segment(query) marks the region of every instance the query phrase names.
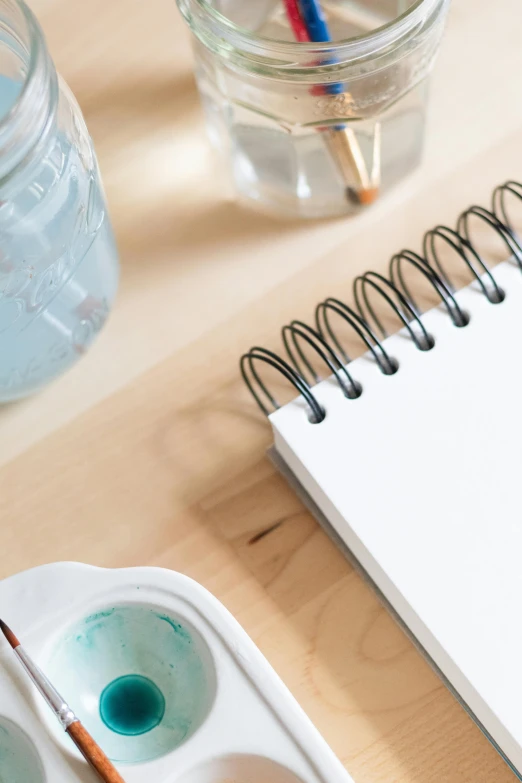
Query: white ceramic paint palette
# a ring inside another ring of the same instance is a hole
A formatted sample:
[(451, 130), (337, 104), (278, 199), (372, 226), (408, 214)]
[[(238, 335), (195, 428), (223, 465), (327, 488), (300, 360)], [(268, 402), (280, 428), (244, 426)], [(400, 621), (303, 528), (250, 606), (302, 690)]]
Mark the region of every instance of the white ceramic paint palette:
[[(198, 584), (175, 572), (151, 568), (105, 570), (71, 562), (40, 567), (0, 581), (0, 614), (13, 628), (29, 653), (44, 670), (129, 783), (351, 783), (349, 775), (248, 636), (222, 605)], [(9, 646), (0, 639), (0, 783), (66, 783), (97, 780), (21, 670)]]

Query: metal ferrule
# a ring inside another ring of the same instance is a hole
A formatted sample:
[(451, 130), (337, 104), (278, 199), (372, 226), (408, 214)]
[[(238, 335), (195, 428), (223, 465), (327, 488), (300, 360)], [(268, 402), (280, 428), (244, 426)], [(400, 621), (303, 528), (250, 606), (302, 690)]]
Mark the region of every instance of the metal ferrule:
[(74, 713), (69, 706), (40, 669), (29, 656), (21, 645), (14, 649), (22, 665), (45, 700), (55, 714), (64, 730), (68, 729), (70, 725), (78, 720)]

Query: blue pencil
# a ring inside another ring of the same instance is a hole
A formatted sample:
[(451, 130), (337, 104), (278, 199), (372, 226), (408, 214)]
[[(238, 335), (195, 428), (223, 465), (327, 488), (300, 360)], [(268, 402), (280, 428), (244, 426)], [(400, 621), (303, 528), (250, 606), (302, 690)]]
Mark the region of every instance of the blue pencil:
[(332, 40), (324, 12), (320, 4), (319, 0), (300, 0), (301, 11), (303, 19), (308, 31), (311, 41), (316, 42), (324, 42)]
[[(374, 140), (374, 149), (376, 156), (374, 161), (375, 171), (369, 176), (364, 158), (357, 139), (353, 129), (343, 125), (337, 125), (326, 136), (326, 140), (337, 160), (342, 170), (348, 169), (354, 173), (358, 182), (357, 196), (361, 204), (368, 204), (374, 201), (378, 194), (378, 183), (380, 179), (380, 125), (376, 125), (376, 132)], [(332, 38), (324, 12), (321, 5), (321, 0), (298, 0), (303, 22), (307, 30), (311, 42), (331, 42)], [(324, 86), (325, 93), (336, 94), (344, 93), (344, 85), (336, 82)], [(325, 63), (336, 61), (328, 58)]]
[[(321, 5), (320, 0), (300, 0), (300, 6), (301, 14), (309, 36), (312, 42), (331, 42), (332, 38), (324, 12)], [(325, 87), (325, 91), (331, 94), (341, 94), (344, 90), (343, 84), (334, 83)]]

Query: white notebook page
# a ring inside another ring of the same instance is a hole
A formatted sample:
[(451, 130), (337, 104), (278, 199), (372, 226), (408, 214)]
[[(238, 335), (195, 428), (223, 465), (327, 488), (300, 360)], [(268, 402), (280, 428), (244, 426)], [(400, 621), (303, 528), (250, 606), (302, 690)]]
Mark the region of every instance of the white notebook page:
[(437, 344), (430, 352), (421, 352), (403, 332), (385, 340), (387, 352), (398, 359), (400, 368), (394, 376), (385, 376), (367, 355), (349, 364), (351, 374), (364, 386), (360, 399), (347, 400), (333, 378), (314, 387), (314, 393), (327, 412), (323, 423), (310, 424), (302, 398), (271, 414), (276, 449), (329, 521), (515, 767), (522, 772), (522, 276), (516, 264), (505, 262), (492, 270), (507, 299), (498, 305), (490, 304), (475, 284), (459, 292), (456, 300), (472, 317), (468, 327), (455, 328), (444, 308), (436, 308), (422, 318)]

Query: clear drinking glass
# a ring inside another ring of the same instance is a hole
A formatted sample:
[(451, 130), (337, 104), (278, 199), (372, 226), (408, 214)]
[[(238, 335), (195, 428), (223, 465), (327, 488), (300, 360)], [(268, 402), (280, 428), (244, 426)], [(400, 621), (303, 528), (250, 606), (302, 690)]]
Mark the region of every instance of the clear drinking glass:
[(19, 398), (35, 391), (64, 371), (85, 353), (105, 322), (116, 292), (118, 281), (118, 258), (93, 147), (79, 107), (66, 86), (57, 76), (41, 30), (27, 6), (19, 0), (0, 0), (0, 402)]
[(322, 4), (333, 42), (319, 43), (296, 43), (281, 0), (176, 0), (192, 31), (197, 80), (212, 141), (227, 159), (239, 194), (273, 211), (304, 217), (328, 217), (350, 212), (370, 202), (413, 169), (420, 161), (423, 143), (429, 74), (442, 36), (449, 0), (323, 0)]

